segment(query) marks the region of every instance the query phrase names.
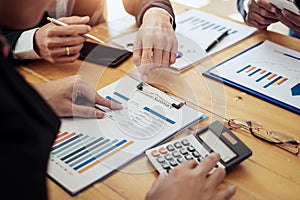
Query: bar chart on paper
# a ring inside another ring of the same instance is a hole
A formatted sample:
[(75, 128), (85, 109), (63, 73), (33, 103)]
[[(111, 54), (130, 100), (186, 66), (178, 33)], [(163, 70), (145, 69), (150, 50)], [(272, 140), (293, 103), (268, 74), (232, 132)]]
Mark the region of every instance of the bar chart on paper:
[(131, 141), (127, 141), (126, 139), (120, 140), (115, 139), (113, 140), (108, 138), (91, 136), (86, 135), (82, 134), (64, 132), (59, 134), (51, 150), (51, 156), (52, 162), (55, 158), (57, 165), (59, 165), (71, 174), (74, 173), (83, 173), (98, 164), (99, 164), (106, 159), (125, 148), (134, 143)]
[(300, 57), (300, 53), (268, 41), (263, 42), (258, 44), (231, 58), (205, 72), (204, 75), (214, 78), (239, 89), (245, 90), (245, 91), (270, 102), (278, 105), (300, 114)]
[(211, 55), (226, 48), (243, 39), (247, 37), (256, 31), (256, 29), (252, 27), (247, 26), (215, 16), (207, 13), (195, 10), (191, 10), (182, 14), (177, 17), (177, 27), (176, 31), (188, 37), (192, 40), (196, 42), (199, 46), (205, 49), (208, 47), (209, 43), (227, 31), (228, 35), (215, 47), (211, 51), (207, 52)]
[(266, 70), (262, 68), (251, 65), (247, 65), (247, 66), (242, 68), (235, 72), (238, 74), (244, 75), (250, 77), (252, 77), (254, 82), (258, 83), (262, 83), (264, 89), (274, 86), (279, 86), (281, 85), (289, 79), (283, 76), (279, 75), (278, 75), (272, 72)]

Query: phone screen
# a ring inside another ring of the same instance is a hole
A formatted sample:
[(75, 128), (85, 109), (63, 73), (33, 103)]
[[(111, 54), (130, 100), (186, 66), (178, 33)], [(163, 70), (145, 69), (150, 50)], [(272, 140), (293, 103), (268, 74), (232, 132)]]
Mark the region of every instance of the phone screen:
[(126, 50), (102, 45), (89, 42), (85, 42), (83, 47), (80, 52), (80, 56), (79, 59), (101, 65), (111, 67), (116, 67), (123, 63), (126, 60), (132, 55), (132, 52)]

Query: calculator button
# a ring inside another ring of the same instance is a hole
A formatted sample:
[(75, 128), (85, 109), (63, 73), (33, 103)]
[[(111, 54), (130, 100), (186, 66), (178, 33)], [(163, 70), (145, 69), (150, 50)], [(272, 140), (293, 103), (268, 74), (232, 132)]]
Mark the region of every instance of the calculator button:
[(176, 150), (175, 149), (172, 144), (171, 144), (167, 146), (167, 150), (172, 151)]
[(171, 160), (173, 161), (170, 161), (170, 165), (173, 167), (177, 166), (178, 164), (175, 160)]
[(165, 147), (161, 147), (160, 146), (159, 151), (161, 154), (166, 154), (167, 152), (166, 148)]
[(180, 155), (178, 151), (175, 151), (171, 154), (175, 157), (179, 157)]
[(202, 157), (198, 157), (197, 160), (199, 162), (203, 161), (202, 160)]
[(182, 144), (181, 146), (180, 142), (176, 142), (175, 144), (174, 142), (174, 145), (177, 149), (182, 148)]
[(168, 163), (164, 163), (160, 166), (162, 166), (162, 168), (166, 170), (171, 169), (169, 164)]
[(165, 162), (164, 158), (160, 156), (161, 157), (159, 157), (156, 159), (158, 163), (162, 163)]
[(185, 159), (188, 160), (192, 160), (193, 158), (191, 155), (187, 154), (186, 156), (185, 154)]
[(163, 157), (167, 160), (172, 160), (174, 158), (169, 154), (167, 154)]
[(192, 146), (188, 146), (187, 149), (189, 152), (194, 152), (195, 150), (196, 149)]
[(161, 154), (155, 149), (151, 151), (151, 155), (154, 157), (157, 157)]
[(188, 146), (190, 144), (188, 140), (186, 139), (182, 140), (181, 142), (184, 146)]
[(178, 163), (181, 163), (185, 161), (186, 160), (182, 157), (181, 157), (177, 159)]
[(187, 150), (185, 149), (180, 149), (180, 153), (183, 155), (188, 154)]
[(193, 156), (197, 158), (200, 157), (200, 153), (198, 151), (194, 151), (192, 154)]

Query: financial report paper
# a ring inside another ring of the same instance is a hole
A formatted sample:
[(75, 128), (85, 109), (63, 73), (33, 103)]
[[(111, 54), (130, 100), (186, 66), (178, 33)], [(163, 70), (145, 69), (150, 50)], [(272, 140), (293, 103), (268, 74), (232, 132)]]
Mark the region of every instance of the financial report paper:
[(180, 101), (157, 89), (149, 85), (144, 85), (143, 90), (139, 90), (137, 86), (140, 82), (128, 76), (126, 76), (121, 79), (109, 85), (98, 91), (101, 96), (122, 105), (124, 109), (118, 110), (111, 110), (101, 107), (106, 110), (106, 116), (102, 119), (90, 119), (76, 118), (62, 119), (62, 124), (60, 132), (52, 148), (48, 170), (48, 175), (73, 196), (92, 184), (102, 179), (116, 170), (122, 170), (122, 166), (133, 160), (144, 153), (148, 149), (158, 144), (206, 117), (206, 115), (186, 105), (178, 109), (173, 107), (172, 103), (178, 104)]

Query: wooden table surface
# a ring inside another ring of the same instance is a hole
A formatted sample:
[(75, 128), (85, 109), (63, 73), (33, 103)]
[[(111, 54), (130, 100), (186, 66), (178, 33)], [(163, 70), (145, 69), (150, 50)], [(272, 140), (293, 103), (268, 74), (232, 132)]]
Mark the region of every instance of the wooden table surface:
[[(268, 31), (261, 31), (239, 43), (213, 56), (207, 61), (178, 75), (173, 74), (163, 70), (155, 70), (150, 77), (150, 82), (168, 89), (179, 96), (184, 97), (199, 106), (200, 110), (208, 114), (210, 118), (198, 124), (195, 128), (202, 127), (216, 119), (229, 118), (241, 118), (254, 120), (262, 123), (266, 129), (284, 132), (300, 140), (300, 116), (243, 92), (203, 77), (201, 72), (216, 64), (221, 62), (257, 43), (266, 39), (300, 52), (300, 40)], [(237, 191), (233, 199), (300, 199), (300, 157), (296, 156), (273, 145), (261, 141), (244, 132), (234, 132), (253, 152), (252, 156), (227, 174), (224, 185), (233, 184), (237, 185)], [(49, 179), (48, 181), (49, 199), (79, 199), (83, 200), (98, 199), (144, 199), (147, 192), (158, 175), (145, 156), (143, 157), (110, 176), (101, 182), (95, 184), (91, 187), (76, 196), (72, 197)], [(79, 61), (70, 64), (54, 65), (41, 61), (32, 62), (19, 68), (20, 73), (31, 83), (38, 83), (77, 74), (82, 75), (94, 88), (99, 89), (116, 80), (135, 69), (132, 58), (119, 67), (114, 69)], [(122, 19), (113, 23), (103, 24), (93, 28), (93, 34), (102, 39), (107, 39), (133, 27), (132, 20)], [(175, 13), (181, 13), (188, 8), (175, 5)], [(191, 132), (187, 131), (176, 137), (180, 137)]]

